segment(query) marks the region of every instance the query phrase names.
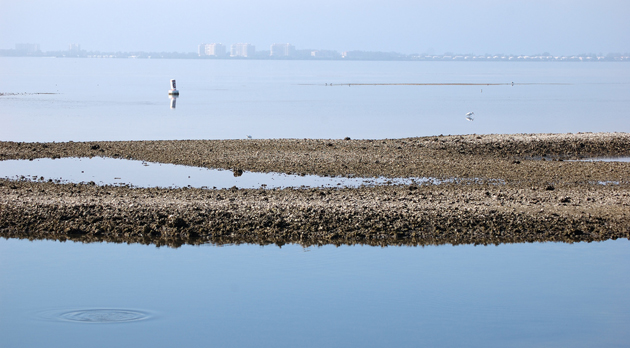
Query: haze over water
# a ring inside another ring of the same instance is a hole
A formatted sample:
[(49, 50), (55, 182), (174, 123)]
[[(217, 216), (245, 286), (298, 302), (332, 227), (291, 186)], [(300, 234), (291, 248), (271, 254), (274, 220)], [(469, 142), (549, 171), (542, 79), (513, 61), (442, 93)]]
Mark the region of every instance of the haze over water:
[[(400, 62), (171, 60), (0, 58), (0, 93), (51, 93), (0, 96), (1, 139), (16, 141), (54, 141), (203, 139), (270, 138), (394, 138), (445, 134), (630, 131), (630, 123), (627, 118), (630, 107), (630, 67), (624, 63)], [(507, 85), (455, 85), (343, 86), (349, 83), (444, 83), (503, 84)], [(167, 94), (170, 78), (176, 79), (181, 94), (172, 110)], [(466, 121), (465, 113), (475, 112), (475, 121)]]

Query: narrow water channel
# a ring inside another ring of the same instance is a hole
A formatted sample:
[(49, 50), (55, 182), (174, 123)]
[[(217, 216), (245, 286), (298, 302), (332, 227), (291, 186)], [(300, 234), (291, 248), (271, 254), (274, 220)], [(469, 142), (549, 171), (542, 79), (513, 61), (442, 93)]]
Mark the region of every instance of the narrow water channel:
[(235, 187), (242, 188), (253, 188), (314, 187), (357, 187), (365, 185), (428, 183), (438, 184), (443, 181), (432, 178), (360, 178), (326, 177), (311, 175), (300, 176), (277, 173), (237, 172), (227, 170), (211, 169), (189, 166), (97, 157), (91, 158), (74, 158), (23, 160), (10, 160), (0, 161), (0, 177), (21, 180), (46, 181), (50, 180), (69, 183), (90, 182), (100, 185), (119, 185), (126, 184), (138, 187), (189, 187), (218, 189)]

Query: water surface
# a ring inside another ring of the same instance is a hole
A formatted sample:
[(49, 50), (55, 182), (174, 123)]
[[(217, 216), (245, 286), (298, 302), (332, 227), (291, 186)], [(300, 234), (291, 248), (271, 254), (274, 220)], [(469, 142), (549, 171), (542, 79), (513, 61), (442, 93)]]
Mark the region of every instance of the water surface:
[(74, 158), (23, 160), (10, 160), (0, 161), (0, 177), (16, 180), (45, 181), (49, 180), (66, 183), (87, 183), (92, 182), (99, 185), (120, 185), (125, 184), (137, 187), (189, 187), (219, 189), (235, 187), (242, 188), (254, 188), (315, 187), (353, 187), (392, 184), (420, 184), (425, 183), (438, 184), (445, 181), (432, 178), (361, 178), (327, 177), (312, 175), (293, 175), (278, 173), (239, 172), (227, 170), (211, 169), (189, 166), (148, 162), (133, 160), (95, 157), (91, 158)]
[[(630, 340), (630, 252), (628, 240), (570, 244), (553, 243), (488, 246), (373, 247), (363, 246), (328, 246), (304, 249), (298, 246), (185, 246), (175, 249), (119, 244), (89, 244), (0, 239), (0, 347), (132, 346), (303, 347), (419, 347), (489, 347), (524, 346), (569, 347), (626, 346)], [(620, 63), (397, 62), (78, 59), (18, 58), (1, 57), (0, 62), (0, 94), (0, 131), (0, 141), (62, 141), (278, 138), (392, 138), (443, 134), (630, 131), (630, 64)], [(87, 161), (68, 165), (64, 160), (37, 160), (21, 174), (11, 170), (2, 176), (20, 175), (80, 181), (144, 183), (148, 186), (217, 186), (218, 176), (226, 176), (225, 185), (233, 186), (234, 175), (226, 170), (205, 178), (206, 169), (125, 162), (114, 168), (107, 160), (93, 159), (97, 166), (81, 168)], [(176, 78), (181, 92), (174, 109), (167, 94), (169, 79)], [(263, 185), (253, 173), (243, 173), (241, 185)], [(417, 83), (450, 85), (346, 85), (350, 83), (381, 84)], [(467, 112), (475, 112), (474, 122), (465, 119)], [(458, 83), (502, 85), (454, 85)]]
[[(99, 347), (128, 346), (172, 347), (177, 346), (262, 347), (386, 347), (504, 347), (526, 346), (567, 347), (624, 346), (629, 342), (630, 306), (630, 245), (627, 239), (594, 243), (543, 243), (490, 246), (369, 247), (365, 246), (328, 246), (307, 249), (294, 245), (260, 247), (253, 245), (225, 246), (186, 246), (176, 249), (137, 245), (15, 240), (0, 239), (0, 331), (3, 347), (45, 346), (50, 347), (82, 346)], [(56, 320), (42, 319), (42, 313), (83, 313), (96, 309), (115, 309), (148, 314), (149, 320), (100, 323), (67, 320), (67, 315)]]
[[(0, 96), (0, 140), (31, 141), (148, 140), (191, 139), (276, 138), (393, 138), (442, 134), (630, 131), (628, 119), (630, 107), (630, 63), (515, 62), (416, 62), (189, 60), (42, 58), (22, 58), (0, 57), (0, 93), (59, 93)], [(435, 85), (347, 86), (348, 83), (506, 83), (506, 85)], [(181, 94), (174, 110), (167, 94), (171, 78), (177, 79)], [(475, 112), (474, 122), (466, 121), (467, 112)]]

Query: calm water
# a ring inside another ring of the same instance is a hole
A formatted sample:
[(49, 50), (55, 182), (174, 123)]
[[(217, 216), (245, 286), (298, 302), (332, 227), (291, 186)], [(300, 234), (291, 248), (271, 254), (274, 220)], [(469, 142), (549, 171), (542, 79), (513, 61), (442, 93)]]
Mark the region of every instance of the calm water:
[[(630, 277), (630, 248), (627, 240), (572, 245), (556, 243), (490, 246), (390, 247), (327, 247), (305, 249), (294, 245), (260, 247), (251, 245), (184, 247), (175, 249), (136, 245), (86, 244), (0, 239), (0, 334), (2, 347), (114, 347), (118, 346), (171, 347), (177, 346), (256, 347), (561, 347), (627, 346), (630, 341)], [(85, 310), (117, 310), (112, 316), (132, 320), (118, 323), (97, 323), (98, 315), (89, 316)]]
[(241, 188), (254, 188), (315, 187), (358, 187), (364, 185), (404, 184), (423, 183), (440, 184), (440, 180), (433, 178), (360, 178), (326, 177), (311, 175), (289, 175), (281, 173), (270, 173), (244, 172), (239, 176), (235, 176), (233, 171), (202, 168), (189, 166), (146, 162), (131, 160), (96, 157), (92, 158), (64, 158), (60, 159), (12, 160), (0, 161), (0, 177), (16, 180), (44, 181), (49, 180), (73, 183), (84, 183), (93, 182), (98, 185), (114, 185), (127, 184), (138, 187), (190, 187), (216, 189), (230, 188), (234, 186)]
[[(0, 140), (29, 141), (183, 139), (264, 138), (389, 138), (444, 134), (601, 131), (630, 131), (630, 63), (591, 63), (427, 62), (259, 61), (12, 58), (0, 58), (0, 93), (60, 93), (52, 95), (0, 96)], [(512, 83), (516, 86), (325, 86), (326, 83)], [(176, 109), (171, 109), (167, 94), (170, 78), (176, 78), (181, 95), (177, 100)], [(467, 121), (464, 114), (475, 111), (475, 121)]]
[[(10, 160), (0, 161), (0, 177), (15, 180), (44, 181), (50, 180), (67, 183), (84, 183), (93, 182), (98, 185), (117, 185), (126, 184), (136, 187), (190, 187), (214, 189), (220, 189), (236, 187), (241, 188), (259, 188), (263, 187), (268, 189), (290, 187), (352, 187), (393, 184), (397, 185), (424, 184), (422, 183), (439, 184), (445, 181), (435, 178), (418, 177), (412, 178), (363, 178), (325, 177), (313, 175), (290, 175), (282, 173), (261, 173), (244, 171), (238, 177), (232, 170), (210, 169), (190, 166), (156, 163), (133, 160), (95, 157), (91, 158), (68, 158), (54, 159), (44, 158), (32, 160)], [(586, 159), (582, 161), (630, 162), (630, 157), (620, 157), (616, 158), (606, 158)], [(480, 180), (473, 178), (453, 178), (446, 181), (472, 182)], [(502, 184), (502, 180), (491, 180), (487, 182)]]
[[(571, 244), (552, 243), (491, 246), (388, 247), (325, 247), (304, 249), (298, 246), (187, 246), (177, 249), (132, 245), (67, 243), (0, 239), (0, 347), (216, 346), (221, 347), (379, 347), (390, 346), (413, 347), (562, 347), (627, 346), (630, 341), (630, 247), (628, 240)], [(389, 138), (441, 134), (604, 131), (630, 131), (630, 63), (527, 63), (227, 61), (99, 59), (50, 59), (0, 58), (0, 93), (27, 93), (0, 96), (0, 140), (30, 141), (180, 139), (273, 138)], [(94, 159), (95, 167), (86, 168), (87, 161), (70, 164), (61, 160), (40, 160), (18, 174), (10, 161), (1, 164), (6, 176), (33, 175), (79, 181), (128, 182), (147, 179), (158, 186), (199, 179), (203, 186), (219, 177), (198, 179), (201, 169), (152, 164), (127, 168), (110, 166), (109, 160)], [(515, 86), (325, 86), (332, 83), (509, 83)], [(173, 110), (167, 94), (170, 79), (176, 77), (181, 94)], [(468, 111), (476, 112), (474, 122), (464, 119)], [(233, 180), (231, 171), (217, 173)]]

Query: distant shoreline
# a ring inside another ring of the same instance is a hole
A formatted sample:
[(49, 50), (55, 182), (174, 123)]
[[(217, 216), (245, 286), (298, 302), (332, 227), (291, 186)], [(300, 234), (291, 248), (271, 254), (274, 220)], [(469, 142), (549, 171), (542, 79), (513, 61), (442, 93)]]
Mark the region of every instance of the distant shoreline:
[(264, 55), (251, 57), (226, 57), (200, 56), (196, 53), (156, 52), (90, 52), (83, 54), (72, 54), (67, 52), (35, 53), (28, 54), (16, 52), (12, 50), (0, 50), (0, 57), (67, 58), (116, 59), (170, 59), (219, 60), (246, 61), (250, 60), (261, 61), (396, 61), (419, 62), (630, 62), (630, 55), (606, 56), (573, 55), (569, 56), (538, 56), (516, 55), (498, 57), (494, 56), (430, 56), (396, 55), (389, 57), (316, 57), (273, 57)]

